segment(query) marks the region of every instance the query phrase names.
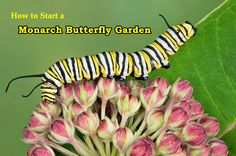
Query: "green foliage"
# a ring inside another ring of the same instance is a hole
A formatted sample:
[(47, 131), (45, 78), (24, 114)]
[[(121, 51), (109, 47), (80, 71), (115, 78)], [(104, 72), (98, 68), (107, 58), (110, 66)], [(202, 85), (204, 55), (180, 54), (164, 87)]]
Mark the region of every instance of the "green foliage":
[(198, 31), (195, 37), (187, 43), (179, 50), (177, 55), (170, 59), (171, 68), (167, 71), (155, 72), (152, 76), (161, 75), (170, 80), (173, 80), (180, 76), (184, 79), (188, 80), (193, 84), (194, 92), (194, 97), (202, 103), (206, 112), (215, 117), (221, 122), (221, 135), (226, 129), (226, 133), (222, 138), (228, 146), (230, 151), (229, 155), (234, 156), (236, 155), (236, 130), (235, 126), (229, 126), (235, 124), (236, 120), (236, 70), (235, 66), (236, 58), (236, 46), (235, 42), (236, 34), (236, 0), (228, 0), (209, 14), (209, 15), (197, 24)]

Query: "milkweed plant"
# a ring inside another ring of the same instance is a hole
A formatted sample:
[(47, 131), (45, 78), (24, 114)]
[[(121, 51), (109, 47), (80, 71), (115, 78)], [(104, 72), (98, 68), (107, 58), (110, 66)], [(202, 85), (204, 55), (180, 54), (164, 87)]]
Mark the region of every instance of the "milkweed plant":
[(216, 137), (219, 131), (220, 127), (219, 123), (216, 118), (205, 113), (201, 104), (192, 97), (193, 89), (190, 83), (186, 80), (178, 79), (171, 85), (164, 78), (158, 77), (153, 80), (141, 85), (138, 81), (132, 80), (125, 82), (115, 81), (114, 79), (100, 78), (97, 82), (91, 81), (82, 81), (66, 85), (60, 88), (56, 103), (47, 103), (43, 101), (37, 104), (26, 126), (23, 131), (23, 141), (31, 145), (27, 153), (28, 156), (54, 156), (58, 153), (69, 156), (125, 156), (152, 156), (157, 155), (180, 156), (225, 156), (229, 153), (226, 144), (221, 140)]

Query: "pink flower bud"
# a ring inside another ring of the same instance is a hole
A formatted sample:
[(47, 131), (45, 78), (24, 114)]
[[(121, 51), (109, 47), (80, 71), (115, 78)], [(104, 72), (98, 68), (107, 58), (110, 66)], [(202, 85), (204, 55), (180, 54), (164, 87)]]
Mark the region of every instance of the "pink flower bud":
[(73, 119), (79, 115), (81, 113), (86, 110), (85, 105), (80, 104), (76, 102), (73, 102), (73, 103), (69, 105), (69, 111), (72, 118)]
[(118, 124), (117, 121), (111, 121), (108, 117), (104, 117), (106, 118), (100, 121), (98, 129), (97, 128), (97, 133), (100, 138), (104, 141), (107, 142), (111, 141), (113, 135), (117, 129), (118, 128)]
[(51, 118), (49, 114), (47, 113), (40, 112), (36, 112), (34, 111), (29, 120), (28, 124), (30, 129), (36, 132), (43, 132), (47, 130), (51, 121)]
[(77, 118), (74, 121), (75, 126), (81, 133), (91, 135), (95, 135), (96, 133), (96, 131), (99, 125), (99, 119), (97, 114), (96, 113), (88, 112), (84, 112), (80, 114), (79, 114)]
[(180, 101), (178, 102), (174, 105), (182, 108), (188, 113), (189, 117), (190, 116), (192, 112), (192, 110), (191, 106), (188, 101)]
[(139, 109), (141, 105), (142, 104), (138, 101), (137, 97), (130, 94), (128, 94), (124, 96), (119, 98), (118, 100), (117, 107), (118, 105), (118, 110), (121, 115), (124, 115), (128, 117), (133, 116)]
[(152, 87), (149, 87), (145, 89), (142, 88), (140, 92), (140, 98), (144, 108), (148, 111), (149, 110), (154, 107), (158, 107), (162, 105), (165, 101), (167, 96), (164, 96), (158, 88), (156, 87), (150, 86)]
[(50, 134), (49, 138), (54, 141), (62, 144), (70, 142), (74, 136), (74, 128), (73, 124), (70, 120), (62, 119), (57, 119), (55, 120), (54, 120), (50, 127), (50, 131), (49, 129)]
[(196, 149), (190, 148), (188, 154), (190, 156), (210, 156), (210, 147), (206, 144), (203, 145), (199, 147), (201, 148), (194, 148)]
[(72, 84), (63, 85), (60, 90), (59, 93), (60, 96), (59, 97), (62, 103), (66, 105), (67, 106), (71, 103), (72, 103), (74, 99), (73, 92), (73, 86), (75, 86), (71, 83)]
[(126, 155), (133, 156), (153, 156), (155, 153), (155, 145), (153, 141), (148, 137), (142, 137), (144, 138), (140, 138), (134, 141), (131, 145), (127, 153), (129, 153)]
[(96, 101), (98, 93), (98, 89), (95, 85), (95, 84), (91, 82), (83, 81), (84, 82), (75, 85), (73, 89), (73, 92), (75, 100), (80, 104), (87, 105), (85, 106), (89, 107)]
[(55, 154), (53, 150), (48, 146), (44, 145), (34, 145), (32, 146), (31, 146), (27, 153), (27, 156), (55, 156)]
[(62, 110), (60, 105), (56, 103), (48, 103), (43, 100), (44, 101), (42, 101), (37, 105), (36, 106), (36, 110), (39, 112), (44, 112), (50, 114), (52, 118), (55, 118), (59, 116), (60, 115)]
[(228, 154), (228, 149), (224, 142), (221, 140), (215, 139), (213, 139), (208, 142), (208, 143), (210, 147), (210, 156), (227, 156)]
[(167, 155), (170, 156), (187, 156), (187, 152), (186, 147), (182, 146), (180, 146), (178, 150), (174, 153)]
[(98, 93), (99, 97), (109, 99), (116, 97), (119, 93), (120, 90), (119, 83), (113, 79), (104, 78), (100, 78), (97, 85), (98, 85)]
[(181, 144), (180, 141), (179, 137), (174, 134), (170, 132), (166, 133), (162, 133), (158, 138), (156, 141), (157, 152), (161, 154), (162, 155), (167, 155), (177, 152), (177, 151), (180, 147)]
[(193, 89), (190, 83), (186, 80), (177, 79), (174, 83), (172, 87), (171, 86), (171, 90), (170, 95), (173, 100), (174, 98), (174, 101), (186, 100), (190, 100), (192, 96)]
[(180, 107), (175, 106), (173, 107), (168, 107), (170, 108), (166, 110), (164, 117), (164, 123), (171, 129), (176, 129), (184, 127), (189, 119), (189, 115), (188, 114), (184, 109)]
[(28, 127), (25, 127), (23, 131), (23, 135), (22, 139), (25, 143), (34, 144), (40, 143), (45, 137), (44, 134), (40, 134), (33, 131), (27, 126)]
[(147, 116), (147, 128), (149, 132), (154, 132), (158, 130), (163, 124), (164, 120), (164, 111), (160, 110), (162, 109), (156, 108), (152, 108), (154, 109), (151, 109)]
[(148, 84), (149, 88), (151, 86), (157, 87), (165, 97), (169, 92), (171, 87), (166, 79), (159, 77), (158, 77), (154, 79)]
[(131, 93), (131, 89), (130, 88), (127, 84), (124, 84), (120, 86), (120, 96), (122, 96), (122, 97), (126, 95)]
[(189, 123), (183, 128), (181, 136), (181, 140), (187, 144), (194, 148), (198, 147), (206, 141), (207, 137), (206, 131), (203, 126), (195, 122), (191, 122)]
[(141, 85), (136, 81), (132, 80), (131, 79), (128, 83), (129, 86), (131, 91), (131, 94), (138, 97), (141, 89)]
[(207, 133), (208, 138), (209, 137), (213, 137), (217, 135), (220, 129), (220, 127), (219, 123), (216, 118), (208, 116), (204, 117), (202, 117), (199, 121), (199, 122), (205, 129)]
[(132, 132), (129, 128), (123, 127), (125, 128), (120, 128), (116, 130), (113, 136), (112, 141), (114, 146), (122, 153), (126, 152), (126, 151), (129, 146), (133, 141), (134, 137)]
[(201, 104), (197, 101), (195, 100), (194, 100), (190, 102), (191, 110), (192, 110), (191, 113), (191, 119), (196, 119), (202, 116), (204, 112), (204, 111)]

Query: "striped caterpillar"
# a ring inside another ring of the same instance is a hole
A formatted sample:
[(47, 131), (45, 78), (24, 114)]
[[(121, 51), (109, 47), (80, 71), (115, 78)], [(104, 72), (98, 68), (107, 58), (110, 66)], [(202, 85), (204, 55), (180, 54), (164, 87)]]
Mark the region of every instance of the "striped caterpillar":
[(56, 96), (59, 87), (63, 85), (84, 79), (89, 80), (93, 80), (101, 76), (111, 78), (115, 77), (121, 80), (125, 79), (128, 76), (132, 75), (136, 78), (146, 80), (150, 72), (156, 69), (163, 68), (169, 68), (168, 57), (175, 54), (178, 50), (181, 45), (182, 45), (196, 33), (196, 29), (191, 23), (187, 21), (180, 24), (174, 26), (170, 26), (164, 17), (165, 16), (160, 15), (164, 20), (168, 27), (168, 29), (143, 49), (139, 51), (128, 53), (117, 52), (113, 51), (109, 51), (101, 52), (95, 55), (90, 55), (78, 58), (67, 58), (59, 61), (54, 64), (46, 70), (44, 74), (29, 75), (17, 77), (13, 79), (9, 82), (7, 87), (6, 92), (13, 81), (17, 79), (31, 77), (42, 77), (42, 82), (33, 88), (33, 89), (27, 96), (21, 95), (25, 97), (29, 96), (34, 90), (36, 88), (41, 85), (41, 93), (42, 99), (47, 102), (54, 103), (56, 102)]

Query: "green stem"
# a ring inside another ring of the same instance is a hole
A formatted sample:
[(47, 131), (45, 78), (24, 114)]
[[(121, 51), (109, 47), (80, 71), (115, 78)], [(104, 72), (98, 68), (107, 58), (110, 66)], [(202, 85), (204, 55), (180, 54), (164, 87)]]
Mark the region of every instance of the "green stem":
[(46, 144), (51, 147), (58, 151), (67, 156), (78, 156), (78, 155), (72, 152), (57, 144), (48, 140), (46, 140), (46, 141), (42, 143)]
[(105, 153), (103, 145), (100, 141), (96, 135), (92, 135), (94, 136), (91, 136), (94, 143), (101, 155), (102, 156), (106, 156), (106, 153)]
[(110, 156), (110, 142), (106, 142), (105, 144), (106, 152), (107, 156)]
[(113, 145), (112, 149), (111, 156), (115, 156), (117, 151), (117, 150)]
[(128, 127), (131, 128), (134, 121), (134, 116), (130, 117), (130, 118), (128, 122)]
[(70, 143), (73, 145), (73, 146), (77, 153), (85, 156), (88, 155), (89, 155), (92, 153), (88, 153), (81, 145), (82, 144), (78, 144), (80, 143), (74, 139), (73, 140), (72, 139)]
[(134, 134), (134, 137), (135, 139), (139, 137), (143, 131), (146, 126), (146, 114), (148, 113), (145, 113), (144, 118), (141, 125), (138, 130), (138, 132), (137, 130)]
[(142, 115), (141, 113), (135, 121), (131, 128), (132, 131), (136, 131), (135, 130), (139, 124), (143, 119), (145, 115), (145, 112), (142, 112)]
[(128, 117), (129, 116), (123, 115), (122, 114), (122, 119), (120, 125), (120, 127), (125, 127)]
[(105, 113), (107, 102), (108, 100), (106, 98), (102, 98), (101, 112), (101, 119), (102, 121), (105, 117)]
[(95, 154), (96, 152), (96, 151), (90, 137), (87, 135), (85, 135), (84, 139), (90, 150), (92, 150)]
[(163, 125), (160, 129), (155, 132), (150, 138), (153, 140), (157, 138), (162, 132), (167, 130), (167, 126), (165, 125)]

